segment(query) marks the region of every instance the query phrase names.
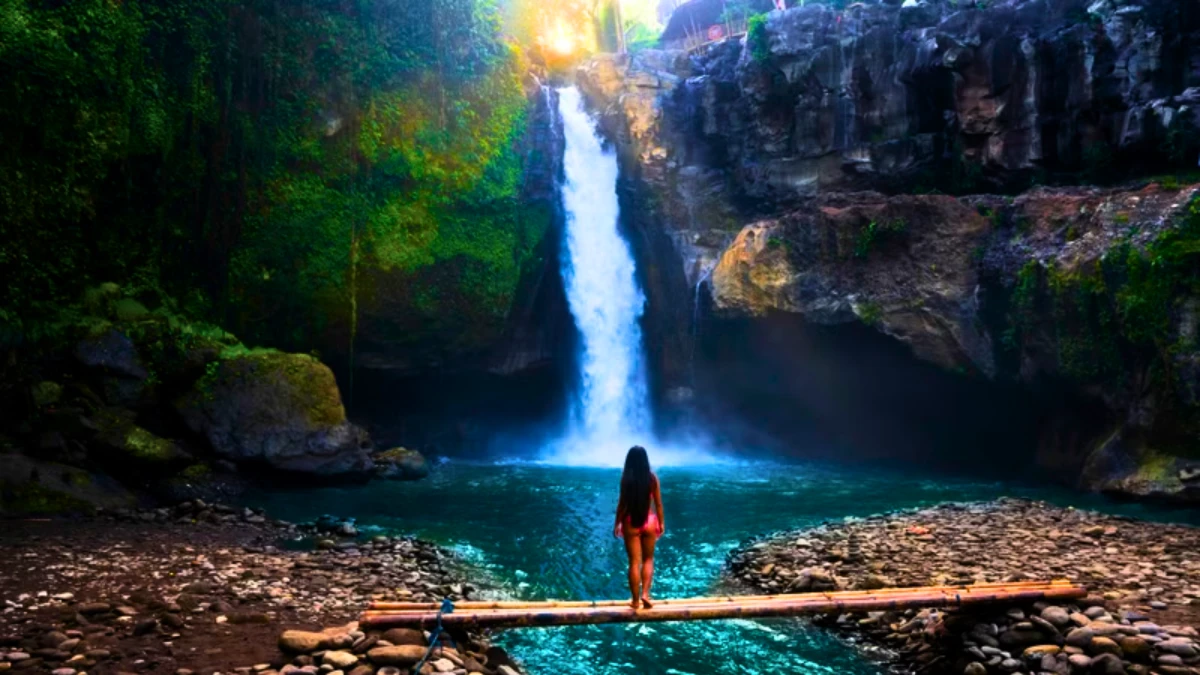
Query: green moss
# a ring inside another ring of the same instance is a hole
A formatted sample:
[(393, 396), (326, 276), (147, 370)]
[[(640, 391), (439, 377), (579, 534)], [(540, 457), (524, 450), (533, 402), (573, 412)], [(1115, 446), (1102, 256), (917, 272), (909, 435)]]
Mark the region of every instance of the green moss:
[(346, 418), (336, 381), (328, 368), (315, 358), (307, 355), (287, 354), (269, 350), (239, 350), (239, 355), (209, 364), (206, 374), (197, 384), (199, 398), (205, 402), (214, 400), (217, 390), (225, 386), (274, 387), (277, 395), (289, 397), (284, 408), (303, 411), (306, 422), (312, 428), (330, 427), (344, 423)]
[(1127, 242), (1112, 248), (1100, 261), (1068, 270), (1051, 264), (1043, 270), (1037, 262), (1031, 261), (1020, 270), (1008, 301), (1007, 325), (1002, 337), (1005, 349), (1018, 349), (1040, 316), (1047, 316), (1037, 304), (1044, 299), (1052, 325), (1060, 370), (1079, 382), (1117, 384), (1134, 370), (1133, 363), (1147, 364), (1159, 387), (1168, 385), (1173, 377), (1175, 353), (1187, 348), (1172, 337), (1179, 304), (1188, 298), (1200, 296), (1200, 201), (1193, 201), (1181, 221), (1141, 249)]
[(1178, 480), (1175, 456), (1152, 450), (1146, 450), (1138, 460), (1137, 470), (1133, 477), (1137, 480), (1162, 483)]
[(437, 316), (458, 315), (458, 297), (481, 309), (436, 335), (417, 320), (412, 331), (434, 342), (487, 332), (508, 315), (519, 281), (552, 218), (524, 194), (529, 175), (546, 164), (529, 151), (525, 56), (505, 32), (505, 5), (491, 0), (380, 3), (313, 0), (82, 0), (43, 2), (0, 2), (0, 126), (11, 142), (0, 158), (0, 265), (8, 274), (0, 292), (0, 347), (42, 341), (62, 306), (80, 299), (94, 318), (143, 321), (147, 307), (219, 323), (252, 342), (294, 350), (349, 350), (356, 302), (372, 296), (355, 282), (375, 272), (395, 273), (437, 299)]
[(143, 304), (131, 298), (122, 298), (114, 303), (113, 307), (114, 315), (118, 321), (136, 321), (146, 318), (150, 313)]
[(95, 418), (98, 429), (98, 438), (108, 447), (124, 455), (127, 459), (148, 464), (164, 464), (176, 461), (180, 458), (180, 451), (172, 441), (160, 437), (136, 425), (132, 413), (112, 408), (100, 411)]
[(177, 457), (177, 452), (174, 444), (170, 441), (159, 437), (139, 427), (134, 426), (127, 431), (125, 437), (125, 445), (132, 457), (142, 461), (153, 462), (169, 462)]
[(31, 393), (34, 402), (37, 407), (42, 408), (58, 403), (62, 396), (62, 386), (55, 382), (49, 381), (43, 381), (33, 386)]
[(28, 483), (17, 486), (0, 486), (0, 511), (12, 513), (55, 515), (73, 513), (85, 513), (93, 511), (95, 507), (91, 504), (66, 493), (50, 489), (35, 483)]
[(197, 463), (189, 466), (179, 473), (179, 477), (189, 480), (202, 480), (212, 476), (212, 470), (209, 465), (202, 463)]
[(855, 240), (853, 254), (855, 258), (864, 259), (868, 257), (873, 248), (884, 241), (901, 235), (907, 231), (908, 226), (906, 221), (901, 219), (886, 221), (877, 221), (873, 220), (861, 230)]
[(763, 63), (769, 60), (771, 56), (767, 28), (767, 14), (756, 14), (749, 17), (747, 24), (747, 43), (752, 57), (755, 61)]
[(420, 452), (402, 447), (398, 447), (378, 453), (376, 456), (378, 460), (390, 461), (394, 462), (416, 457), (421, 457)]
[(880, 323), (882, 316), (882, 307), (877, 303), (869, 301), (854, 305), (854, 310), (861, 321), (865, 324), (871, 326), (876, 326)]

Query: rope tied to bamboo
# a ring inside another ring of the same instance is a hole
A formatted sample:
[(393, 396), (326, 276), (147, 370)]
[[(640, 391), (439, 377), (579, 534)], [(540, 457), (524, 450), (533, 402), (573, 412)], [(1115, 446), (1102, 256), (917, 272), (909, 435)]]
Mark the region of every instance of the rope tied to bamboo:
[[(423, 667), (433, 653), (435, 648), (441, 647), (441, 639), (444, 633), (442, 618), (443, 614), (449, 614), (454, 612), (454, 604), (449, 597), (445, 597), (442, 602), (437, 614), (436, 625), (430, 636), (430, 642), (427, 651), (420, 661), (412, 671), (414, 673), (420, 673)], [(452, 643), (453, 648), (457, 650), (457, 645), (449, 635), (445, 633), (445, 637)]]

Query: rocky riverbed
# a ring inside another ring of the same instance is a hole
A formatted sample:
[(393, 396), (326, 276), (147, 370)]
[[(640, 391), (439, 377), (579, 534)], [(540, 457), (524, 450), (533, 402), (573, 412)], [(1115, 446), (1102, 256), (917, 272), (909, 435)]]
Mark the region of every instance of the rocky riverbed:
[[(6, 522), (0, 540), (0, 671), (65, 675), (108, 673), (203, 675), (214, 673), (393, 675), (409, 671), (425, 653), (427, 636), (415, 630), (367, 634), (354, 621), (371, 599), (433, 600), (471, 598), (483, 591), (466, 581), (467, 570), (452, 553), (413, 538), (335, 538), (316, 529), (273, 520), (259, 512), (190, 502), (171, 509), (113, 512), (78, 521), (48, 520)], [(482, 635), (455, 635), (456, 649), (437, 650), (422, 671), (508, 675), (519, 672), (502, 650), (490, 646)], [(307, 537), (317, 540), (317, 550), (286, 550), (285, 542)]]
[(986, 503), (945, 505), (823, 525), (819, 528), (775, 534), (747, 544), (730, 555), (729, 570), (734, 579), (759, 591), (795, 592), (1066, 578), (1087, 585), (1090, 595), (1078, 602), (953, 611), (917, 610), (820, 617), (817, 623), (851, 632), (894, 652), (897, 669), (908, 672), (984, 675), (991, 673), (1061, 673), (1200, 675), (1200, 528), (1146, 522), (1020, 500), (1005, 499)]

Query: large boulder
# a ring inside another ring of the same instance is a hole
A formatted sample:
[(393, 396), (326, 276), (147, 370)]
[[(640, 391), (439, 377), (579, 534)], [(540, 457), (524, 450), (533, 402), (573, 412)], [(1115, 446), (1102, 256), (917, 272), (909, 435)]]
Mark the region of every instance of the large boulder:
[(381, 452), (374, 456), (376, 474), (383, 478), (398, 480), (416, 480), (428, 476), (430, 469), (428, 461), (420, 452), (401, 447)]
[(96, 326), (82, 339), (75, 345), (74, 354), (81, 365), (110, 375), (137, 380), (144, 380), (149, 376), (132, 339), (124, 332), (111, 325)]
[(99, 508), (115, 509), (133, 507), (136, 503), (135, 497), (118, 483), (107, 476), (60, 464), (41, 461), (15, 453), (0, 454), (0, 515), (57, 514), (86, 512)]
[(188, 465), (193, 458), (175, 442), (161, 437), (135, 424), (133, 414), (123, 409), (107, 408), (97, 412), (94, 420), (97, 430), (95, 443), (103, 453), (110, 456), (113, 465), (122, 469), (136, 469), (154, 468), (160, 470)]
[(231, 356), (209, 365), (208, 372), (175, 404), (189, 428), (205, 437), (217, 455), (236, 462), (256, 464), (284, 471), (320, 474), (354, 474), (368, 472), (373, 466), (368, 452), (369, 440), (365, 432), (347, 421), (335, 379), (328, 367), (310, 356), (263, 351)]
[(1149, 499), (1169, 502), (1200, 503), (1200, 460), (1177, 457), (1151, 448), (1137, 435), (1123, 427), (1099, 444), (1087, 457), (1081, 475), (1081, 483), (1083, 487), (1121, 498)]

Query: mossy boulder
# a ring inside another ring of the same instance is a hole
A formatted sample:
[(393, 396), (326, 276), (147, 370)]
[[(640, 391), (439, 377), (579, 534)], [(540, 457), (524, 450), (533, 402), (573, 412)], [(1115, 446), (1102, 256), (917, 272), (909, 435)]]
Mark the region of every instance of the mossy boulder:
[(174, 441), (162, 438), (135, 424), (133, 415), (125, 410), (109, 408), (98, 412), (94, 420), (98, 430), (94, 441), (123, 466), (128, 462), (136, 468), (153, 467), (165, 469), (169, 467), (182, 466), (191, 462), (191, 456), (181, 448)]
[(197, 463), (187, 467), (177, 474), (155, 482), (148, 486), (149, 492), (164, 503), (177, 503), (199, 499), (208, 502), (225, 503), (236, 499), (251, 489), (251, 483), (249, 479), (228, 468), (216, 467), (206, 463)]
[(430, 471), (429, 463), (420, 452), (401, 447), (379, 453), (374, 456), (376, 475), (384, 478), (396, 480), (416, 480), (426, 477)]
[(1099, 444), (1088, 457), (1082, 472), (1084, 487), (1120, 498), (1147, 499), (1186, 504), (1200, 504), (1200, 461), (1182, 458), (1177, 452), (1165, 452), (1149, 446), (1138, 434), (1120, 430)]
[(31, 396), (36, 407), (40, 408), (44, 408), (52, 406), (56, 404), (61, 400), (63, 392), (63, 387), (58, 383), (51, 381), (43, 381), (34, 385), (31, 389)]
[(208, 365), (207, 372), (175, 405), (190, 428), (205, 437), (217, 455), (235, 462), (257, 464), (284, 471), (320, 474), (352, 474), (369, 472), (373, 465), (368, 452), (369, 440), (365, 432), (347, 421), (337, 384), (329, 368), (311, 356), (266, 351), (246, 352), (226, 356)]
[(0, 515), (7, 516), (38, 514), (57, 514), (90, 512), (99, 507), (112, 509), (133, 507), (136, 502), (135, 497), (118, 483), (109, 477), (60, 464), (40, 461), (16, 453), (0, 454)]
[(142, 381), (149, 376), (133, 340), (123, 331), (110, 324), (91, 325), (85, 336), (77, 342), (74, 351), (75, 358), (82, 366), (110, 375)]

